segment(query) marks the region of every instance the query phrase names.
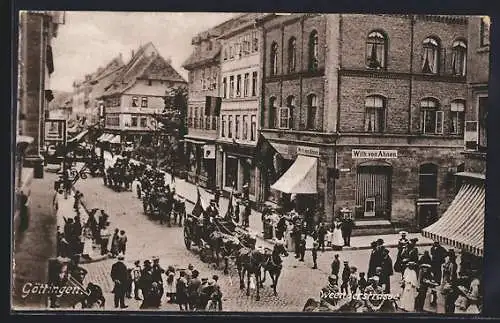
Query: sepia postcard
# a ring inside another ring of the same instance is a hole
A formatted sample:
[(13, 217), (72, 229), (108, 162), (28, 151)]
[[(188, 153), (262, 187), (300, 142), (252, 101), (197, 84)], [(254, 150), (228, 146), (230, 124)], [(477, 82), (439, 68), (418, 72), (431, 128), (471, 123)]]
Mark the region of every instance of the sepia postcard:
[(15, 125), (15, 211), (12, 230), (12, 310), (32, 310), (206, 312), (265, 312), (481, 314), (482, 310), (488, 90), (491, 22), (489, 16), (386, 14), (131, 12), (80, 11), (19, 11), (17, 30), (17, 97)]

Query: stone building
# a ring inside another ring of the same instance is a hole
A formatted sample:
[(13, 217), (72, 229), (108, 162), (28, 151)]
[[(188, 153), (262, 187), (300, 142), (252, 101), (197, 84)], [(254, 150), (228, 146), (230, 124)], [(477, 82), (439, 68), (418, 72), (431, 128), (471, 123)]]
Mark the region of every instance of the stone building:
[(188, 71), (188, 111), (187, 118), (188, 134), (184, 137), (185, 143), (186, 155), (189, 161), (187, 179), (190, 183), (195, 183), (207, 188), (215, 188), (217, 184), (216, 175), (215, 143), (218, 134), (219, 116), (209, 111), (218, 112), (215, 107), (220, 105), (221, 95), (221, 50), (222, 46), (218, 37), (227, 31), (245, 22), (247, 18), (254, 14), (241, 14), (197, 35), (192, 38), (193, 52), (183, 64), (183, 68)]
[[(285, 16), (268, 15), (259, 24), (263, 33), (264, 48), (261, 63), (264, 69), (261, 96), (261, 132), (284, 158), (277, 167), (282, 178), (261, 178), (266, 199), (295, 198), (299, 209), (306, 201), (313, 202), (323, 219), (330, 220), (345, 206), (354, 214), (359, 233), (362, 229), (392, 232), (401, 228), (419, 229), (437, 220), (453, 198), (455, 181), (453, 175), (463, 166), (458, 152), (463, 148), (463, 126), (467, 95), (465, 60), (467, 55), (467, 18), (454, 16), (330, 14), (294, 14)], [(301, 187), (307, 187), (307, 192), (301, 192)]]
[(255, 25), (255, 19), (264, 14), (249, 14), (244, 17), (245, 22), (221, 35), (219, 39), (222, 45), (221, 66), (221, 90), (222, 102), (218, 138), (216, 142), (217, 186), (227, 192), (243, 192), (244, 186), (248, 187), (249, 199), (256, 203), (258, 194), (257, 190), (259, 177), (258, 170), (254, 165), (253, 160), (258, 137), (258, 114), (260, 103), (259, 95), (260, 89), (260, 51), (261, 41), (260, 32)]
[(479, 268), (484, 251), (485, 186), (486, 172), (488, 90), (490, 63), (490, 18), (486, 16), (471, 16), (468, 23), (467, 52), (467, 82), (468, 88), (465, 118), (464, 148), (461, 153), (465, 158), (464, 164), (456, 175), (457, 180), (456, 195), (446, 211), (438, 221), (423, 230), (424, 235), (445, 244), (451, 245), (462, 250), (462, 258), (468, 258), (467, 263), (470, 268), (475, 266)]
[(174, 68), (170, 65), (170, 61), (163, 58), (151, 42), (149, 42), (138, 49), (132, 56), (130, 60), (118, 73), (112, 82), (104, 89), (104, 93), (97, 98), (105, 103), (105, 133), (114, 135), (105, 139), (111, 143), (133, 142), (137, 147), (141, 142), (148, 144), (152, 142), (155, 133), (158, 128), (153, 114), (162, 112), (165, 107), (164, 98), (175, 88), (185, 86), (186, 82)]

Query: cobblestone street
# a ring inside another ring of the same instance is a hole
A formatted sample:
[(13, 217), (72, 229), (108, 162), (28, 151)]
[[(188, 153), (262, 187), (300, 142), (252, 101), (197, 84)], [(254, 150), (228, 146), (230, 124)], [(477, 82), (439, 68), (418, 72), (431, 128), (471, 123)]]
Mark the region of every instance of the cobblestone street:
[[(192, 263), (200, 272), (202, 277), (211, 277), (214, 273), (220, 276), (220, 283), (224, 296), (224, 311), (301, 311), (308, 297), (318, 298), (320, 290), (326, 283), (331, 261), (335, 252), (327, 251), (318, 255), (318, 270), (312, 270), (312, 260), (310, 252), (306, 253), (305, 262), (299, 262), (292, 253), (284, 261), (284, 267), (278, 285), (278, 296), (274, 296), (268, 282), (261, 294), (261, 301), (256, 301), (252, 296), (248, 297), (239, 288), (237, 270), (232, 262), (230, 275), (223, 275), (222, 270), (210, 268), (206, 263), (201, 262), (195, 250), (188, 251), (184, 245), (182, 228), (176, 227), (168, 227), (150, 220), (143, 214), (142, 205), (133, 192), (115, 192), (103, 185), (101, 178), (91, 178), (78, 182), (77, 188), (85, 194), (84, 200), (88, 208), (104, 208), (109, 215), (114, 227), (123, 229), (127, 232), (128, 240), (126, 262), (131, 264), (136, 260), (150, 259), (154, 256), (160, 257), (160, 263), (165, 268), (170, 265), (179, 268), (185, 268)], [(84, 265), (89, 272), (86, 282), (93, 282), (98, 284), (102, 287), (106, 297), (106, 309), (112, 309), (113, 304), (112, 283), (110, 276), (110, 269), (115, 260), (110, 259)], [(339, 251), (341, 261), (348, 260), (350, 264), (358, 267), (360, 271), (367, 271), (369, 250)], [(399, 285), (400, 275), (396, 273), (392, 278), (391, 285), (395, 294), (399, 291)], [(128, 300), (129, 310), (137, 310), (140, 305), (140, 301)], [(177, 310), (177, 306), (168, 304), (163, 300), (162, 310)], [(390, 249), (392, 258), (395, 259), (396, 249)], [(266, 242), (258, 239), (258, 244), (272, 246)], [(188, 213), (193, 205), (188, 204)]]

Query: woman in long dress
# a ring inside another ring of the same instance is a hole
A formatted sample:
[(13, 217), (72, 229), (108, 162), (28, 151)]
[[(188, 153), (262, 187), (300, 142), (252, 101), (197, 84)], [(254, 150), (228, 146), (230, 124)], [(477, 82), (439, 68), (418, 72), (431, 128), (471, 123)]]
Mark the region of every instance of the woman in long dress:
[(418, 281), (417, 274), (415, 269), (416, 263), (412, 262), (409, 262), (406, 267), (403, 271), (403, 279), (402, 283), (403, 289), (400, 300), (400, 308), (408, 312), (415, 312), (415, 299), (418, 293), (417, 290)]
[(339, 218), (335, 218), (333, 225), (332, 241), (331, 244), (333, 249), (336, 250), (341, 250), (344, 244), (343, 237), (342, 239), (341, 227), (342, 223)]

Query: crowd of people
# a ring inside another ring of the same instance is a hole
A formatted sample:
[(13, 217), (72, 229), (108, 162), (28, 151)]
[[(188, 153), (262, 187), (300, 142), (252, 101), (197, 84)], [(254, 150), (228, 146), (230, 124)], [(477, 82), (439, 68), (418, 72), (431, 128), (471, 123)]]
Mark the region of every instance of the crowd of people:
[(222, 311), (222, 293), (218, 281), (219, 277), (215, 274), (209, 279), (205, 277), (200, 279), (200, 272), (190, 264), (184, 269), (176, 268), (169, 266), (165, 269), (160, 264), (160, 259), (156, 257), (144, 260), (142, 264), (140, 260), (136, 260), (132, 266), (124, 263), (124, 256), (120, 254), (117, 262), (113, 264), (110, 275), (114, 283), (114, 308), (127, 308), (125, 298), (141, 301), (140, 309), (156, 309), (161, 307), (163, 298), (167, 304), (177, 304), (180, 311), (201, 311), (205, 310)]
[[(435, 241), (431, 248), (420, 254), (417, 245), (418, 238), (407, 239), (407, 232), (401, 232), (396, 259), (393, 264), (389, 250), (385, 247), (383, 239), (379, 239), (371, 243), (372, 249), (370, 254), (367, 272), (358, 272), (357, 268), (349, 265), (349, 261), (344, 261), (342, 270), (339, 254), (335, 254), (331, 266), (331, 273), (328, 279), (328, 284), (320, 293), (342, 293), (346, 295), (365, 294), (399, 294), (400, 298), (394, 298), (391, 302), (391, 307), (396, 302), (395, 307), (408, 312), (422, 312), (426, 303), (433, 307), (437, 307), (438, 297), (442, 297), (446, 313), (480, 313), (481, 293), (479, 270), (467, 262), (462, 260), (459, 268), (456, 255), (453, 249), (447, 250)], [(368, 297), (364, 299), (355, 299), (354, 307), (362, 308), (361, 310), (378, 311), (388, 304), (381, 298), (372, 298)], [(329, 298), (321, 297), (321, 304), (327, 308), (337, 310), (351, 302), (353, 298)], [(391, 287), (391, 277), (396, 273), (401, 274), (400, 286)]]

